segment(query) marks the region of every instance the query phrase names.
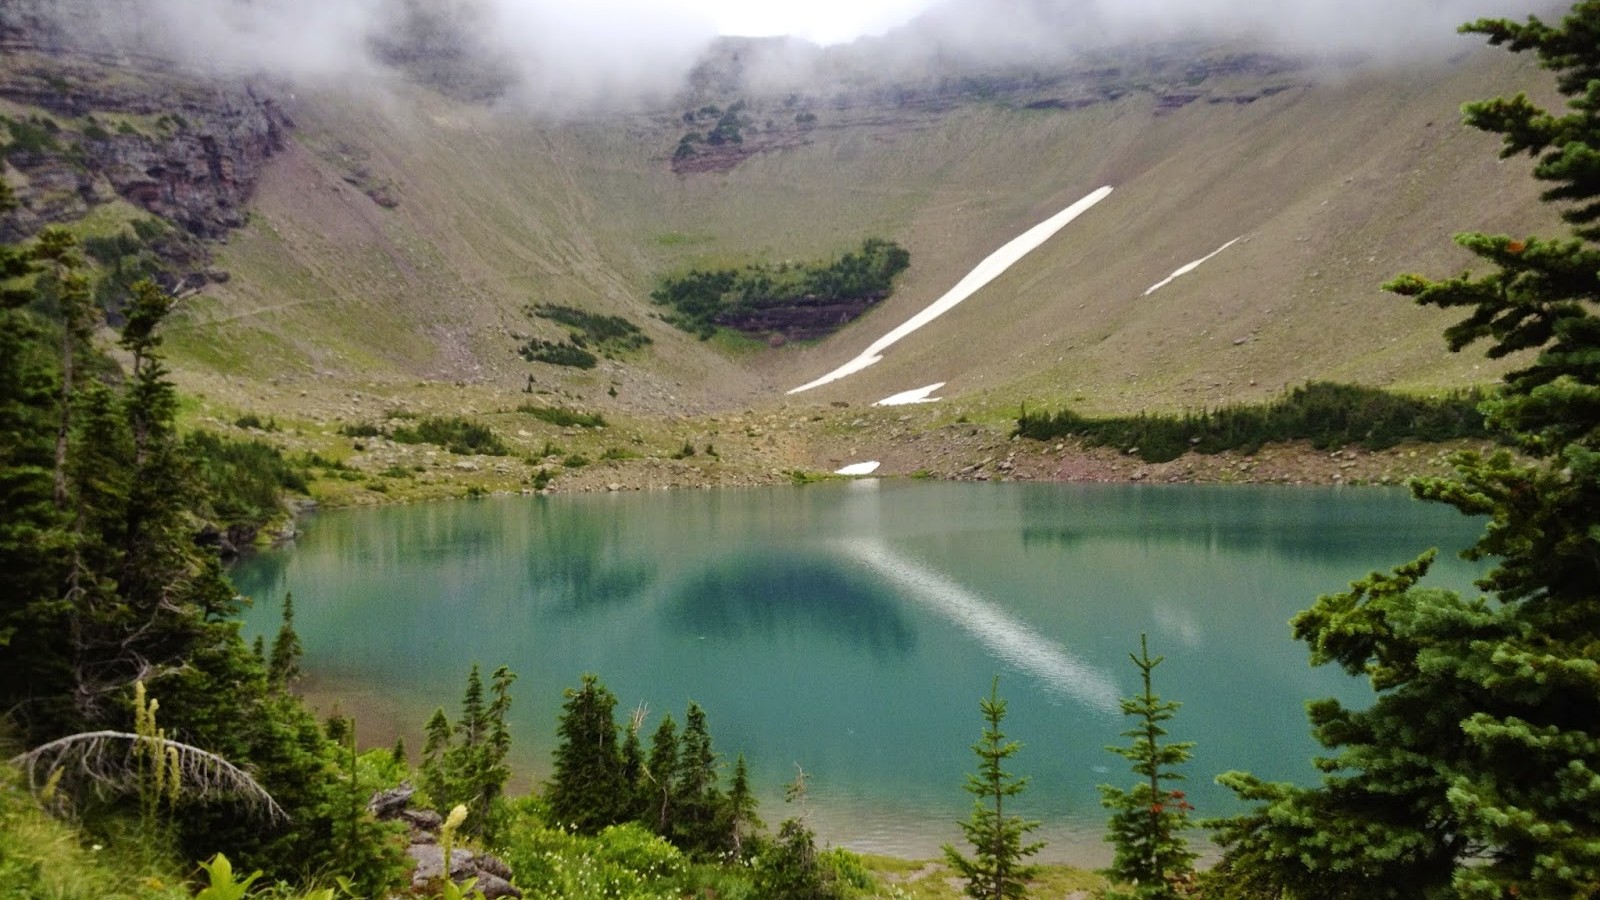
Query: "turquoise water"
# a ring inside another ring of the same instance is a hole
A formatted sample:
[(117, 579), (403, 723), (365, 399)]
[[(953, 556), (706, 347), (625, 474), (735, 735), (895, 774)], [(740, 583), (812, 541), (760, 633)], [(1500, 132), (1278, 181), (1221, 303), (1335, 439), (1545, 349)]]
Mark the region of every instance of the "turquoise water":
[(1116, 702), (1138, 686), (1128, 655), (1143, 632), (1166, 662), (1157, 669), (1157, 692), (1183, 703), (1173, 737), (1197, 742), (1186, 785), (1202, 816), (1232, 811), (1231, 797), (1210, 783), (1216, 772), (1243, 768), (1272, 779), (1312, 779), (1304, 700), (1331, 695), (1363, 703), (1365, 685), (1329, 669), (1312, 670), (1285, 623), (1294, 612), (1366, 572), (1399, 564), (1432, 546), (1443, 551), (1431, 582), (1468, 591), (1476, 570), (1453, 556), (1476, 537), (1480, 524), (1396, 490), (1227, 487), (930, 484), (862, 481), (796, 488), (497, 499), (317, 514), (292, 547), (255, 556), (232, 572), (241, 591), (258, 599), (246, 631), (272, 633), (284, 592), (293, 591), (312, 700), (357, 715), (367, 739), (386, 742), (397, 732), (420, 749), (420, 726), (437, 705), (454, 713), (470, 662), (517, 671), (513, 723), (518, 768), (537, 779), (547, 774), (562, 690), (597, 672), (625, 709), (648, 706), (645, 740), (664, 711), (681, 722), (687, 700), (704, 705), (719, 752), (746, 755), (769, 824), (788, 816), (780, 792), (799, 764), (810, 775), (809, 822), (830, 842), (868, 851), (927, 857), (959, 836), (971, 800), (961, 789), (981, 729), (977, 703), (997, 674), (1010, 708), (1005, 730), (1025, 745), (1011, 769), (1032, 779), (1017, 809), (1042, 821), (1047, 858), (1099, 865), (1107, 861), (1096, 783), (1132, 783), (1123, 761), (1104, 750), (1125, 727)]

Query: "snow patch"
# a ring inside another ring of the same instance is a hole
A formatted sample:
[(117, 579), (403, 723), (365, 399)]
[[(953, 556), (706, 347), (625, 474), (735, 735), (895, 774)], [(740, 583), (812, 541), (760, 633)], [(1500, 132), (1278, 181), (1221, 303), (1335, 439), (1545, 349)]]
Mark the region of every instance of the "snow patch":
[(880, 466), (880, 462), (876, 461), (867, 461), (846, 466), (837, 470), (834, 474), (846, 476), (860, 476), (869, 475), (875, 472)]
[(896, 394), (876, 402), (873, 406), (894, 406), (934, 402), (940, 399), (929, 395), (945, 386), (946, 382), (940, 382), (920, 388)]
[(1229, 241), (1216, 250), (1206, 256), (1180, 267), (1166, 278), (1146, 290), (1142, 296), (1148, 297), (1155, 292), (1171, 283), (1181, 276), (1191, 273), (1205, 263), (1229, 248), (1242, 239), (1242, 236)]
[(939, 299), (873, 343), (854, 359), (813, 381), (788, 391), (795, 394), (827, 384), (863, 370), (881, 360), (883, 352), (903, 338), (942, 315), (996, 278), (1079, 216), (1111, 194), (1114, 188), (1104, 185), (1049, 219), (1033, 227), (988, 256)]

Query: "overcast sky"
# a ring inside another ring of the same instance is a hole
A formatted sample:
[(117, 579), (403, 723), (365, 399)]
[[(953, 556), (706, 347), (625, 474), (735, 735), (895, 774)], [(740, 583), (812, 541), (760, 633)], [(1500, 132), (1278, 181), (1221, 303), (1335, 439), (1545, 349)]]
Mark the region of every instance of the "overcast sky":
[[(717, 34), (749, 36), (791, 35), (828, 46), (889, 33), (892, 38), (862, 47), (867, 65), (899, 74), (954, 62), (1039, 64), (1097, 44), (1172, 39), (1256, 39), (1273, 49), (1330, 53), (1362, 53), (1379, 60), (1434, 58), (1483, 43), (1454, 34), (1460, 22), (1486, 15), (1519, 17), (1532, 9), (1551, 9), (1553, 0), (950, 0), (265, 0), (15, 0), (19, 4), (57, 10), (75, 33), (89, 29), (215, 70), (242, 72), (267, 71), (293, 78), (344, 81), (351, 75), (374, 71), (373, 41), (419, 10), (455, 23), (467, 50), (516, 74), (514, 94), (544, 109), (580, 108), (597, 101), (673, 95)], [(92, 17), (65, 12), (73, 3), (92, 4)]]
[(908, 21), (931, 5), (933, 0), (742, 0), (643, 0), (647, 3), (705, 19), (718, 34), (744, 36), (794, 35), (820, 44), (844, 42), (865, 35), (878, 34)]

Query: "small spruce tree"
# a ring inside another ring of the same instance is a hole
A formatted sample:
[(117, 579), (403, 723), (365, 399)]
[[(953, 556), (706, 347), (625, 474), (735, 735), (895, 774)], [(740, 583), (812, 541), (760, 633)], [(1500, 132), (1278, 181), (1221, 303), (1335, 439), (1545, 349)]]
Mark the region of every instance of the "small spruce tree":
[(1102, 806), (1114, 811), (1108, 822), (1107, 840), (1115, 845), (1113, 864), (1104, 873), (1114, 882), (1132, 887), (1132, 895), (1108, 890), (1107, 898), (1133, 897), (1137, 900), (1170, 900), (1184, 894), (1183, 886), (1192, 880), (1195, 855), (1182, 835), (1191, 826), (1189, 814), (1192, 809), (1182, 790), (1168, 789), (1162, 782), (1183, 779), (1183, 775), (1172, 768), (1188, 760), (1193, 742), (1162, 741), (1168, 733), (1161, 723), (1172, 720), (1181, 703), (1161, 700), (1153, 690), (1152, 673), (1165, 657), (1149, 658), (1146, 635), (1141, 635), (1141, 651), (1129, 657), (1141, 674), (1142, 688), (1140, 695), (1120, 701), (1123, 714), (1134, 718), (1136, 725), (1121, 734), (1133, 740), (1128, 747), (1110, 746), (1106, 749), (1132, 762), (1132, 771), (1142, 779), (1130, 789), (1101, 784)]
[(1038, 852), (1045, 845), (1041, 842), (1024, 843), (1025, 836), (1041, 824), (1006, 811), (1006, 801), (1021, 794), (1029, 780), (1006, 771), (1005, 764), (1022, 747), (1018, 741), (1008, 740), (1001, 728), (1008, 703), (998, 696), (998, 676), (994, 678), (989, 696), (980, 700), (980, 708), (985, 724), (981, 740), (971, 747), (978, 760), (978, 772), (967, 776), (966, 790), (975, 797), (972, 814), (960, 825), (975, 854), (970, 859), (948, 844), (943, 847), (945, 859), (966, 879), (966, 894), (976, 900), (999, 900), (1027, 897), (1027, 884), (1037, 872), (1037, 866), (1023, 864), (1023, 859)]
[(615, 697), (593, 674), (585, 674), (578, 689), (568, 689), (558, 729), (559, 743), (554, 752), (554, 769), (546, 798), (551, 819), (560, 827), (590, 836), (622, 820), (619, 815), (626, 791), (614, 717)]

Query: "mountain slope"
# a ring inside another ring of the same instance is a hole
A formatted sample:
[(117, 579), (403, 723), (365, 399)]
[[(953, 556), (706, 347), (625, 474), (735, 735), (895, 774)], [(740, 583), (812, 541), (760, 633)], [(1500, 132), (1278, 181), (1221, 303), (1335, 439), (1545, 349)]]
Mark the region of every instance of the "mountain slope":
[[(211, 249), (227, 280), (184, 298), (169, 328), (179, 374), (191, 388), (231, 386), (237, 405), (268, 402), (287, 386), (310, 392), (460, 382), (491, 398), (537, 388), (599, 406), (656, 415), (787, 404), (866, 403), (935, 382), (980, 408), (1069, 401), (1091, 410), (1195, 407), (1268, 395), (1313, 378), (1427, 389), (1490, 379), (1478, 360), (1444, 354), (1438, 334), (1446, 319), (1379, 292), (1378, 285), (1403, 269), (1448, 272), (1468, 258), (1448, 244), (1451, 231), (1469, 227), (1533, 232), (1551, 224), (1517, 161), (1498, 162), (1493, 141), (1456, 124), (1461, 101), (1546, 84), (1542, 73), (1502, 53), (1484, 50), (1443, 65), (1397, 69), (1310, 68), (1259, 54), (1180, 46), (1142, 51), (1061, 70), (760, 94), (726, 74), (700, 78), (700, 93), (659, 112), (601, 113), (561, 120), (450, 98), (393, 75), (275, 94), (277, 150), (261, 164), (246, 224)], [(740, 337), (701, 342), (663, 322), (647, 295), (661, 275), (696, 265), (815, 260), (844, 252), (868, 236), (893, 239), (910, 249), (912, 263), (889, 300), (824, 341), (775, 348)], [(1104, 184), (1114, 194), (967, 301), (893, 347), (880, 364), (803, 395), (784, 393), (837, 366), (937, 298), (996, 247)], [(562, 339), (564, 329), (527, 311), (532, 304), (560, 304), (628, 318), (654, 342), (588, 372), (522, 361), (515, 352), (526, 338)], [(717, 117), (697, 104), (747, 102), (744, 139), (674, 165), (674, 149)], [(1227, 249), (1151, 294), (1146, 290), (1227, 244)]]

